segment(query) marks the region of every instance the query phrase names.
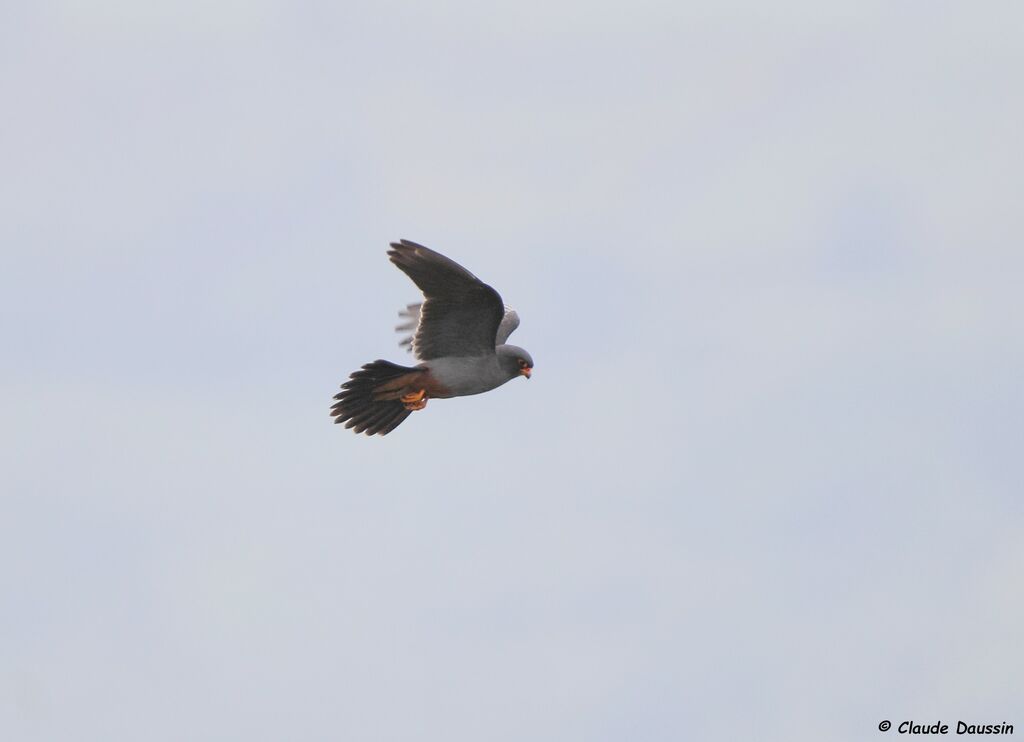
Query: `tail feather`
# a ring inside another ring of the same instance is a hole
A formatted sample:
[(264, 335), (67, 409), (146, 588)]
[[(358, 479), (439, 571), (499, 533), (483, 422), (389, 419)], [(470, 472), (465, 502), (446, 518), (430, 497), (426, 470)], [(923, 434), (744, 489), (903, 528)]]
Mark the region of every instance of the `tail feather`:
[(372, 436), (374, 430), (380, 434), (385, 435), (396, 427), (410, 415), (411, 411), (392, 402), (388, 404), (385, 410), (356, 422), (354, 426), (350, 420), (345, 426), (351, 426), (357, 434), (365, 432)]
[(383, 404), (377, 403), (357, 412), (345, 424), (345, 428), (354, 429), (357, 434), (373, 428), (382, 432), (400, 415), (409, 411), (400, 404)]
[(397, 398), (379, 399), (379, 387), (387, 382), (393, 382), (402, 376), (419, 371), (421, 369), (407, 367), (382, 360), (377, 360), (352, 373), (348, 381), (341, 385), (342, 391), (334, 395), (335, 402), (330, 413), (336, 423), (345, 423), (345, 427), (367, 435), (386, 435), (403, 422), (411, 413)]

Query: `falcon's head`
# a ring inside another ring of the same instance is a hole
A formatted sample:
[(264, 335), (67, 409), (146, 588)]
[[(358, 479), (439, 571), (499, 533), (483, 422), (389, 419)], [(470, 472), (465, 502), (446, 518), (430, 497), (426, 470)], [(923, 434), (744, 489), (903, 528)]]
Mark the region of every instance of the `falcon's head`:
[(529, 379), (531, 375), (533, 366), (533, 360), (529, 353), (525, 350), (516, 346), (506, 344), (497, 347), (496, 351), (501, 367), (508, 375), (510, 379), (520, 375)]

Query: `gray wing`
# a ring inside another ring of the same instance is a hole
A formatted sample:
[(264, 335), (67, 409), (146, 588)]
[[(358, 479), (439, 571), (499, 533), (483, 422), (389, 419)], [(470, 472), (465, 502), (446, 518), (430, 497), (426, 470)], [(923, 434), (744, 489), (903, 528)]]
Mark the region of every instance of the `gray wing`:
[(414, 342), (416, 330), (420, 317), (421, 303), (408, 304), (405, 309), (399, 311), (399, 317), (402, 323), (395, 327), (396, 332), (403, 333), (404, 337), (400, 340), (399, 345), (406, 348), (410, 352), (414, 352)]
[(518, 314), (511, 308), (505, 305), (503, 319), (499, 325), (496, 336), (496, 345), (502, 345), (506, 343), (509, 337), (521, 323)]
[(415, 329), (410, 345), (417, 358), (424, 361), (447, 356), (476, 356), (494, 353), (496, 335), (505, 313), (503, 304), (498, 293), (455, 262), (430, 249), (407, 240), (392, 244), (388, 254), (392, 262), (410, 277), (423, 293), (424, 301), (419, 305), (410, 305), (402, 315), (408, 319), (400, 329)]
[[(399, 311), (400, 324), (394, 329), (404, 335), (398, 344), (411, 352), (415, 352), (415, 335), (421, 312), (422, 303), (408, 304), (405, 309)], [(509, 336), (519, 327), (520, 319), (516, 311), (506, 305), (504, 309), (504, 315), (496, 332), (495, 345), (502, 345), (506, 343)]]

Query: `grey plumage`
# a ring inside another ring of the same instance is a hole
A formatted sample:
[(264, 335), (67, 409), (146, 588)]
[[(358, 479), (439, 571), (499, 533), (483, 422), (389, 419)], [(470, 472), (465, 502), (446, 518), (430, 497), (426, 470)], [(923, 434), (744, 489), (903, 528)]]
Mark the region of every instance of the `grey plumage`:
[(392, 243), (388, 254), (392, 262), (410, 277), (424, 294), (412, 345), (417, 358), (424, 361), (444, 357), (467, 357), (493, 352), (497, 331), (504, 315), (504, 306), (498, 293), (455, 262), (428, 248), (403, 239), (400, 243)]
[[(419, 321), (422, 304), (418, 302), (408, 305), (398, 313), (402, 323), (395, 326), (395, 330), (406, 335), (399, 341), (399, 345), (406, 348), (408, 352), (415, 353), (414, 344), (415, 333)], [(495, 344), (499, 346), (505, 344), (512, 333), (520, 325), (520, 319), (516, 311), (505, 304), (504, 315), (496, 333)]]
[(410, 240), (391, 243), (388, 255), (392, 262), (412, 279), (425, 296), (422, 302), (409, 305), (399, 313), (402, 321), (396, 329), (410, 334), (401, 341), (421, 361), (416, 367), (406, 367), (379, 360), (353, 373), (337, 396), (331, 413), (335, 420), (358, 433), (385, 435), (399, 425), (413, 411), (423, 409), (428, 399), (473, 395), (491, 390), (520, 375), (530, 377), (534, 361), (523, 348), (507, 344), (508, 337), (519, 325), (518, 313), (504, 305), (498, 293), (467, 270), (445, 256)]

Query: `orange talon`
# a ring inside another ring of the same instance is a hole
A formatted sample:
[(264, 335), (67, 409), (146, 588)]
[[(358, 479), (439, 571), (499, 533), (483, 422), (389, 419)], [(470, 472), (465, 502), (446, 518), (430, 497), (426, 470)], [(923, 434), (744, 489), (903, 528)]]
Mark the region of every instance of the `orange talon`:
[(417, 392), (401, 395), (400, 400), (404, 405), (407, 410), (414, 411), (424, 409), (427, 404), (426, 391), (422, 389)]

